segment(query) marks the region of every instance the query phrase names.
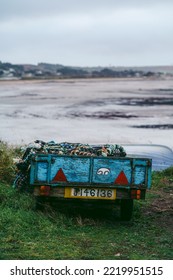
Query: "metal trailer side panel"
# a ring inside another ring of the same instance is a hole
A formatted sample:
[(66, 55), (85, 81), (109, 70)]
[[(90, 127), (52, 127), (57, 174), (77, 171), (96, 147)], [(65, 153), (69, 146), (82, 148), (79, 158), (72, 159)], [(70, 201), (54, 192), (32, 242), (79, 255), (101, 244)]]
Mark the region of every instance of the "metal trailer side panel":
[(32, 161), (31, 164), (30, 185), (34, 185), (45, 184), (54, 185), (71, 184), (78, 183), (90, 185), (103, 185), (116, 186), (114, 185), (123, 186), (141, 186), (145, 188), (149, 188), (151, 184), (151, 160), (147, 159), (121, 158), (88, 157), (74, 156), (37, 155)]

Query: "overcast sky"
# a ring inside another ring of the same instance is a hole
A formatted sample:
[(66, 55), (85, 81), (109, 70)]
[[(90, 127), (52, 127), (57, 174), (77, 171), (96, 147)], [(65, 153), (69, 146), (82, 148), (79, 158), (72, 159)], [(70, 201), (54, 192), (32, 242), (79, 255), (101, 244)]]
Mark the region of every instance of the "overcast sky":
[(173, 0), (0, 0), (0, 61), (4, 62), (19, 63), (28, 63), (35, 64), (43, 62), (75, 66), (135, 66), (158, 65), (173, 65)]

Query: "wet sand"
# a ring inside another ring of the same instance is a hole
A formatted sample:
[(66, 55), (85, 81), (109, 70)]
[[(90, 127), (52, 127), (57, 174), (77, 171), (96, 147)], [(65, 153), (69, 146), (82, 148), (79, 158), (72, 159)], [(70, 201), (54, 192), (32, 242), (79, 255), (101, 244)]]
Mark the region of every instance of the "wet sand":
[(160, 144), (173, 148), (173, 80), (169, 79), (139, 79), (99, 79), (55, 80), (15, 81), (0, 81), (0, 139), (8, 142), (12, 144), (26, 144), (40, 138), (45, 141), (53, 140), (59, 142), (66, 141), (71, 142), (94, 143)]

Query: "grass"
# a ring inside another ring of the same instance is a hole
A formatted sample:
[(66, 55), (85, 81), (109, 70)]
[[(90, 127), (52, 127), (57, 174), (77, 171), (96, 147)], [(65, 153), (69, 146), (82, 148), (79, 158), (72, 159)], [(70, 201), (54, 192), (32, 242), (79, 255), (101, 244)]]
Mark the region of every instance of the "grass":
[(0, 142), (0, 182), (5, 182), (12, 183), (15, 177), (15, 167), (13, 163), (13, 159), (21, 156), (21, 149), (7, 145), (8, 144), (1, 141)]
[[(134, 214), (131, 222), (121, 222), (118, 217), (119, 208), (109, 209), (97, 209), (82, 207), (75, 207), (59, 205), (47, 205), (44, 211), (35, 211), (35, 198), (28, 194), (17, 192), (11, 185), (11, 181), (14, 176), (14, 168), (9, 163), (9, 168), (11, 176), (3, 177), (0, 184), (0, 258), (4, 260), (18, 260), (29, 259), (36, 260), (43, 259), (70, 260), (79, 259), (119, 260), (123, 259), (130, 260), (145, 259), (149, 260), (164, 259), (173, 259), (173, 237), (172, 233), (173, 227), (172, 217), (173, 211), (172, 207), (173, 193), (173, 168), (160, 172), (154, 172), (152, 176), (153, 178), (152, 189), (147, 194), (146, 201), (135, 201)], [(9, 155), (14, 153), (6, 147), (4, 153)], [(2, 165), (1, 172), (4, 169)]]

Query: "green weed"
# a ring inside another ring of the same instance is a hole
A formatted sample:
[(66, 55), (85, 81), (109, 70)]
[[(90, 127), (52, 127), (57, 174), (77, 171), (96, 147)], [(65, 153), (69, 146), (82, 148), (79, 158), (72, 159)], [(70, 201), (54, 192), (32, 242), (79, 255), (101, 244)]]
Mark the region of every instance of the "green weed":
[[(31, 194), (21, 193), (12, 188), (11, 182), (14, 176), (14, 168), (11, 158), (17, 153), (9, 148), (5, 151), (6, 145), (1, 142), (1, 156), (3, 153), (3, 160), (1, 157), (0, 182), (0, 258), (4, 260), (10, 259), (15, 260), (31, 259), (36, 260), (44, 260), (48, 259), (65, 260), (83, 259), (118, 260), (125, 259), (129, 260), (144, 259), (150, 260), (161, 259), (173, 259), (173, 239), (172, 232), (173, 228), (172, 215), (172, 168), (165, 171), (153, 173), (152, 188), (147, 194), (146, 200), (135, 201), (133, 219), (129, 222), (123, 222), (119, 220), (119, 208), (115, 207), (107, 209), (94, 209), (80, 206), (76, 206), (60, 205), (56, 201), (54, 205), (47, 205), (44, 211), (35, 211), (35, 199)], [(8, 165), (9, 176), (5, 169)], [(5, 157), (8, 164), (5, 164)]]
[(19, 148), (14, 147), (7, 145), (8, 144), (1, 141), (0, 142), (0, 182), (5, 182), (9, 183), (13, 182), (13, 181), (15, 177), (15, 166), (13, 161), (15, 157), (19, 156), (20, 154), (21, 153)]

